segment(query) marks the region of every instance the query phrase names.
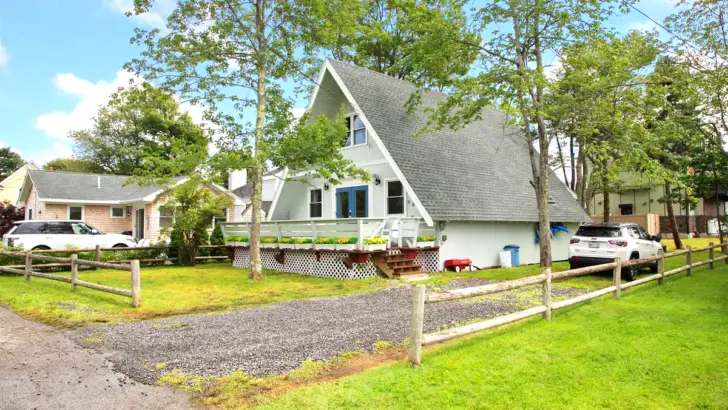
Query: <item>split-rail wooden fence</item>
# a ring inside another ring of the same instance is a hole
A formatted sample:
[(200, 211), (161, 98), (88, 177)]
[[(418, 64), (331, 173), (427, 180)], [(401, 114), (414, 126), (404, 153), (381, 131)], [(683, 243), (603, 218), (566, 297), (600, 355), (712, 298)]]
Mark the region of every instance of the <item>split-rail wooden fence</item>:
[[(662, 284), (665, 277), (687, 271), (687, 275), (691, 277), (693, 268), (706, 265), (713, 269), (715, 262), (722, 260), (728, 265), (728, 242), (718, 245), (710, 244), (704, 247), (693, 249), (689, 246), (685, 249), (667, 253), (660, 252), (657, 256), (626, 261), (622, 261), (616, 258), (614, 262), (593, 266), (552, 273), (550, 268), (544, 268), (539, 275), (481, 286), (438, 292), (433, 291), (427, 292), (424, 285), (413, 286), (413, 300), (409, 360), (413, 365), (421, 365), (421, 346), (437, 343), (522, 320), (540, 314), (544, 320), (551, 320), (552, 311), (587, 301), (611, 293), (615, 299), (619, 299), (622, 290), (653, 281)], [(493, 294), (539, 284), (543, 284), (542, 304), (525, 310), (433, 333), (423, 334), (424, 314), (425, 305)], [(612, 269), (613, 275), (613, 284), (608, 287), (586, 293), (576, 297), (552, 303), (552, 294), (551, 287), (552, 281), (585, 275)], [(622, 268), (650, 263), (657, 261), (657, 273), (629, 282), (621, 283), (621, 274)], [(673, 257), (686, 254), (686, 265), (664, 272), (664, 258)], [(708, 251), (709, 255), (707, 261), (693, 262), (693, 253)], [(722, 248), (723, 256), (715, 257), (714, 248)]]
[[(14, 257), (25, 257), (25, 263), (24, 269), (20, 269), (6, 266), (0, 266), (0, 271), (16, 274), (24, 276), (26, 281), (30, 281), (31, 277), (35, 277), (69, 283), (71, 284), (71, 290), (74, 291), (79, 286), (103, 292), (110, 293), (131, 298), (133, 307), (139, 307), (141, 303), (141, 287), (140, 264), (139, 260), (132, 260), (127, 263), (115, 263), (85, 260), (79, 259), (77, 254), (72, 254), (70, 258), (65, 258), (35, 254), (33, 251), (23, 252), (18, 252), (0, 251), (3, 254)], [(85, 281), (78, 278), (78, 266), (88, 266), (96, 268), (101, 268), (128, 271), (131, 273), (131, 290), (121, 289), (111, 287)], [(69, 277), (34, 271), (33, 266), (33, 260), (49, 262), (71, 265), (71, 276)]]

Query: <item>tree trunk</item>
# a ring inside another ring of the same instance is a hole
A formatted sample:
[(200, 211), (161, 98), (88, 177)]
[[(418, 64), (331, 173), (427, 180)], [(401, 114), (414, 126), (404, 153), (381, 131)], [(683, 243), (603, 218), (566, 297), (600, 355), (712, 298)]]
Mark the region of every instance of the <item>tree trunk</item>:
[(563, 148), (560, 143), (560, 142), (557, 136), (556, 140), (557, 144), (559, 159), (561, 163), (562, 170), (565, 186), (569, 186), (574, 184), (571, 184), (567, 174), (566, 168), (566, 164), (565, 159), (563, 153)]
[(585, 207), (586, 211), (588, 215), (592, 216), (594, 211), (592, 208), (592, 200), (594, 195), (594, 191), (591, 186), (589, 186), (590, 177), (590, 173), (586, 159), (583, 164), (583, 175), (584, 181), (582, 187), (582, 195), (584, 199)]
[(589, 209), (589, 204), (587, 198), (585, 197), (586, 189), (586, 153), (584, 141), (580, 141), (579, 145), (579, 149), (576, 166), (576, 181), (575, 185), (576, 189), (577, 199), (581, 206), (585, 209)]
[(570, 156), (571, 176), (570, 187), (573, 192), (576, 188), (576, 183), (575, 181), (576, 177), (576, 173), (575, 152), (575, 137), (572, 135), (569, 142), (570, 148)]
[(714, 201), (715, 202), (716, 212), (718, 227), (720, 241), (721, 245), (725, 240), (723, 231), (722, 226), (722, 221), (719, 202), (718, 201), (718, 197), (719, 191), (718, 193), (717, 185), (716, 187)]
[(604, 217), (603, 222), (610, 222), (610, 215), (611, 201), (609, 189), (609, 182), (608, 177), (606, 172), (608, 165), (608, 161), (603, 159), (602, 163), (603, 169), (602, 185), (603, 199), (603, 211)]
[(258, 45), (258, 58), (256, 62), (257, 68), (257, 97), (254, 162), (251, 168), (253, 189), (251, 196), (252, 207), (250, 247), (250, 264), (249, 279), (256, 280), (262, 280), (262, 267), (260, 247), (260, 231), (262, 202), (263, 156), (261, 150), (265, 134), (266, 83), (267, 67), (267, 46), (265, 34), (265, 0), (257, 0), (256, 5), (256, 33)]
[(669, 220), (670, 229), (672, 233), (674, 242), (677, 249), (684, 249), (680, 238), (675, 215), (672, 202), (670, 182), (666, 182), (664, 185), (665, 195), (665, 200), (666, 208)]

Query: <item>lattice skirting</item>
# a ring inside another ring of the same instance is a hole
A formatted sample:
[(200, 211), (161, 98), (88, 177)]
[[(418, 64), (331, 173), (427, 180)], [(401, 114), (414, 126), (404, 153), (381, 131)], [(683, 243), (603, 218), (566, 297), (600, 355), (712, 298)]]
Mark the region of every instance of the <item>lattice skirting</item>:
[[(261, 249), (261, 258), (263, 269), (346, 280), (368, 278), (377, 276), (378, 270), (370, 260), (362, 264), (354, 264), (353, 269), (347, 269), (340, 259), (347, 257), (349, 252), (321, 252), (318, 260), (315, 250), (284, 250), (284, 264), (278, 263), (273, 257), (282, 251), (278, 249)], [(422, 270), (426, 272), (433, 272), (438, 271), (438, 250), (425, 250), (418, 253), (415, 262), (422, 264)], [(249, 248), (235, 248), (233, 266), (240, 268), (250, 268), (250, 253)], [(391, 254), (399, 253), (398, 249), (391, 252)]]

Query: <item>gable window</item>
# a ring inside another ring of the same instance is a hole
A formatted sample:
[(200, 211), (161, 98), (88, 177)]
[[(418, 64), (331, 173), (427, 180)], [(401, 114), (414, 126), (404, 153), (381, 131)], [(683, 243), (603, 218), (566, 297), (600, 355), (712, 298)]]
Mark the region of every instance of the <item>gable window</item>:
[(391, 215), (394, 214), (405, 214), (404, 206), (405, 208), (404, 193), (402, 184), (400, 181), (387, 181), (387, 214)]
[(309, 207), (309, 218), (318, 218), (322, 217), (322, 189), (314, 189), (310, 190)]
[(348, 137), (345, 146), (347, 147), (366, 144), (367, 140), (367, 135), (366, 128), (364, 124), (358, 115), (352, 115), (354, 116), (347, 117), (346, 121)]
[(71, 220), (82, 220), (83, 218), (83, 207), (81, 206), (69, 206), (68, 209), (68, 219)]
[(111, 207), (111, 218), (123, 218), (126, 216), (124, 207)]
[(172, 229), (174, 224), (174, 214), (172, 210), (164, 207), (159, 207), (159, 229)]

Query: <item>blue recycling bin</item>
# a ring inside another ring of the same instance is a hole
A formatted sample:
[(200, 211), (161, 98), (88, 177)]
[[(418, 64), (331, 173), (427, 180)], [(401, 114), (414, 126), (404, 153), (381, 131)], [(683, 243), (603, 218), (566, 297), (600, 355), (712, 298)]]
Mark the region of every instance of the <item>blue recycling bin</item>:
[(520, 246), (516, 245), (507, 245), (503, 248), (505, 252), (506, 251), (510, 251), (511, 255), (511, 261), (512, 267), (519, 267), (520, 265)]

